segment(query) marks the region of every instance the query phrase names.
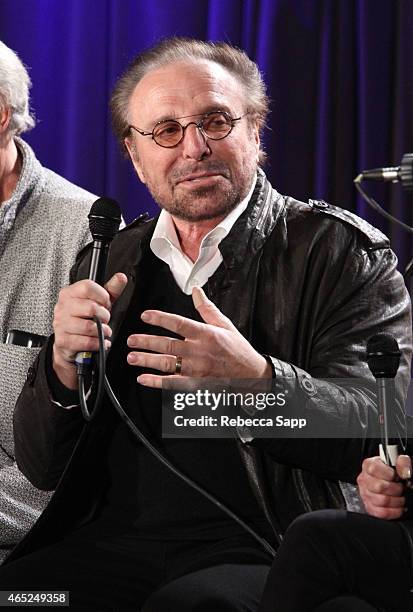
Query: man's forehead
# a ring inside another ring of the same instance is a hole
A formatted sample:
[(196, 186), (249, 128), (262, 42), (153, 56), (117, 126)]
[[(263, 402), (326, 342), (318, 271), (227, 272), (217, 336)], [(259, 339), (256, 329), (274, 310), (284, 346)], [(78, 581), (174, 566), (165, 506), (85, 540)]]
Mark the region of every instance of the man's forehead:
[(225, 110), (231, 113), (236, 102), (238, 111), (242, 103), (242, 87), (238, 80), (222, 66), (207, 60), (192, 60), (188, 62), (175, 62), (161, 67), (146, 74), (137, 85), (130, 99), (129, 112), (136, 117), (136, 113), (155, 122), (169, 117), (173, 118), (194, 112), (200, 114), (214, 110)]

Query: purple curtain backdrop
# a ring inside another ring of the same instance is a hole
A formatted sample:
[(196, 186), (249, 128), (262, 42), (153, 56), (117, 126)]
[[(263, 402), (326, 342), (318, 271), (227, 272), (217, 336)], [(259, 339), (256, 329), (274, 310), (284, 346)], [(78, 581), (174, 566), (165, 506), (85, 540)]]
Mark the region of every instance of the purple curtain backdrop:
[[(33, 82), (32, 105), (39, 123), (26, 137), (44, 164), (89, 190), (117, 198), (128, 221), (144, 210), (155, 212), (156, 208), (146, 190), (137, 180), (128, 162), (122, 159), (111, 132), (107, 108), (110, 92), (116, 79), (133, 56), (162, 37), (173, 35), (186, 35), (208, 40), (224, 40), (244, 48), (263, 70), (273, 104), (265, 139), (270, 161), (265, 170), (279, 191), (301, 198), (319, 197), (360, 214), (390, 235), (402, 267), (413, 254), (412, 241), (407, 233), (392, 226), (367, 208), (356, 195), (352, 180), (362, 168), (399, 164), (403, 152), (413, 151), (413, 56), (410, 45), (413, 32), (413, 2), (409, 0), (196, 0), (26, 0), (2, 0), (0, 16), (0, 38), (18, 52), (30, 70)], [(395, 186), (383, 188), (374, 186), (370, 192), (382, 201), (387, 209), (409, 224), (413, 224), (412, 199)]]

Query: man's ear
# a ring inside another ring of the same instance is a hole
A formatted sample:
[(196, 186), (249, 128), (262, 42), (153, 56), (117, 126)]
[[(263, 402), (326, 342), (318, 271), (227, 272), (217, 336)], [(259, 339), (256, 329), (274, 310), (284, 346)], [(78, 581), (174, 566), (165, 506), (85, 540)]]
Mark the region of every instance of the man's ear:
[(126, 147), (130, 157), (133, 165), (138, 176), (142, 183), (146, 184), (146, 181), (142, 166), (139, 160), (139, 157), (136, 148), (136, 146), (133, 140), (125, 137), (124, 141), (125, 147)]
[(253, 132), (254, 140), (256, 144), (257, 150), (257, 159), (259, 162), (260, 142), (260, 133), (259, 126), (257, 121), (255, 121), (253, 127)]
[(9, 107), (1, 107), (0, 105), (0, 134), (4, 134), (7, 130), (9, 126), (11, 118), (11, 112)]

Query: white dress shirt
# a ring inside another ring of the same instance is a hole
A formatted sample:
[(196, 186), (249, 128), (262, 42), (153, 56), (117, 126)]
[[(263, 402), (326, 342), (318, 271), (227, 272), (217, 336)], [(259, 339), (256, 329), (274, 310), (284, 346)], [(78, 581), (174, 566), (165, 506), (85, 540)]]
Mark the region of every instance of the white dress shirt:
[(162, 210), (156, 225), (150, 244), (150, 248), (154, 254), (168, 265), (175, 280), (180, 288), (185, 294), (190, 295), (194, 286), (202, 287), (218, 268), (223, 259), (219, 247), (220, 242), (227, 236), (237, 220), (245, 210), (252, 195), (256, 182), (256, 176), (247, 195), (219, 224), (206, 234), (202, 240), (197, 260), (194, 262), (182, 252), (172, 216), (166, 210)]

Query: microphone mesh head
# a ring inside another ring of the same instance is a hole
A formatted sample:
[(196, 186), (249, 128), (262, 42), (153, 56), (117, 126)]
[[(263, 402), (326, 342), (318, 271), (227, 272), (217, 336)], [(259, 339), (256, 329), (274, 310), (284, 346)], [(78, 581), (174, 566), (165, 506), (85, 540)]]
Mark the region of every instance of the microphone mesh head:
[(110, 241), (118, 231), (121, 220), (121, 211), (117, 202), (110, 198), (102, 197), (95, 201), (92, 206), (88, 216), (89, 220), (89, 226), (93, 239), (102, 239)]
[(379, 333), (369, 339), (367, 343), (367, 360), (369, 368), (375, 378), (393, 378), (396, 376), (400, 361), (401, 353), (397, 341), (392, 335), (385, 333)]
[(408, 153), (403, 156), (401, 163), (400, 169), (399, 173), (403, 188), (408, 191), (413, 190), (413, 154)]

